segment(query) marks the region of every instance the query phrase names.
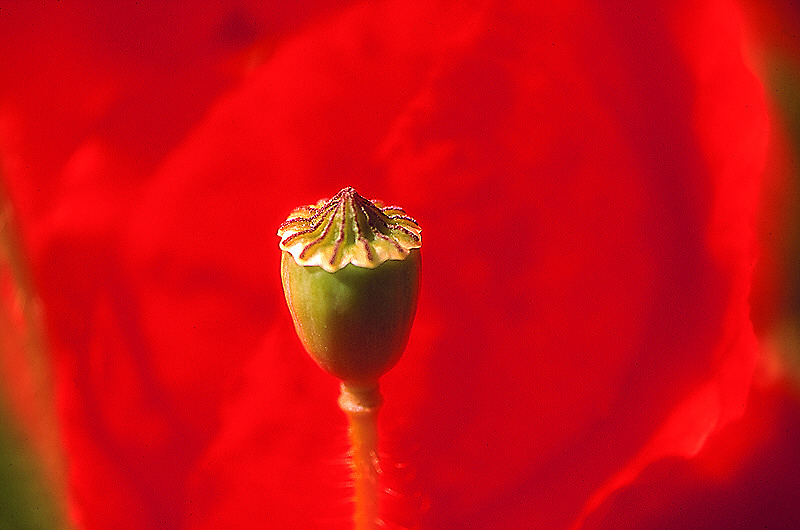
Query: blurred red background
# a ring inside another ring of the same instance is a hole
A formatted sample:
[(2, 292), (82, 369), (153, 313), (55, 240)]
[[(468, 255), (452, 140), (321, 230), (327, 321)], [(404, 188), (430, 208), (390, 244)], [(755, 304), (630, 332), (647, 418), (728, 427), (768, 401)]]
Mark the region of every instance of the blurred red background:
[(407, 353), (385, 380), (382, 426), (387, 473), (383, 515), (391, 526), (510, 528), (782, 527), (799, 520), (798, 458), (796, 227), (798, 12), (788, 3), (768, 7), (719, 0), (620, 6), (599, 2), (561, 2), (542, 7), (490, 3), (317, 2), (290, 9), (248, 2), (178, 6), (92, 2), (0, 2), (0, 159), (5, 191), (2, 376), (8, 479), (0, 510), (11, 525), (52, 526), (68, 517), (81, 528), (205, 527), (348, 528), (345, 420), (336, 407), (337, 386), (303, 354), (283, 302), (278, 273), (277, 227), (293, 207), (333, 194), (344, 186), (404, 207), (423, 226), (423, 296)]

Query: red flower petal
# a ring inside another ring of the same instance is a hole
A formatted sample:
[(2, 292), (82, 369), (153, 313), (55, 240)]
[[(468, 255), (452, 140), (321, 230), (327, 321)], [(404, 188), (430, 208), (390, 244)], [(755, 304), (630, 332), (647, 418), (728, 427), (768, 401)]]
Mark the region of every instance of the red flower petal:
[[(270, 57), (238, 85), (215, 66), (235, 63), (225, 41), (198, 50), (186, 44), (216, 25), (200, 16), (196, 34), (163, 37), (164, 54), (144, 50), (136, 39), (104, 32), (113, 46), (73, 37), (57, 17), (51, 22), (61, 39), (72, 43), (66, 64), (85, 64), (91, 88), (112, 86), (116, 105), (98, 107), (101, 96), (87, 96), (88, 118), (69, 99), (56, 131), (83, 120), (60, 154), (47, 139), (35, 97), (58, 108), (51, 84), (30, 99), (14, 91), (4, 97), (12, 156), (21, 162), (9, 170), (52, 330), (73, 503), (85, 527), (204, 526), (347, 527), (344, 420), (335, 408), (335, 386), (304, 355), (291, 327), (279, 287), (276, 228), (290, 209), (352, 185), (366, 196), (397, 202), (420, 220), (425, 232), (423, 298), (406, 357), (386, 376), (383, 424), (389, 461), (409, 461), (417, 472), (394, 470), (400, 501), (384, 510), (388, 520), (440, 528), (570, 525), (657, 457), (694, 454), (709, 433), (742, 410), (756, 353), (746, 305), (752, 256), (750, 225), (766, 135), (766, 119), (759, 84), (743, 62), (735, 10), (727, 3), (613, 10), (596, 3), (564, 2), (549, 7), (383, 3), (326, 10), (312, 21), (286, 13), (281, 37), (268, 38)], [(143, 78), (136, 91), (124, 69), (103, 71), (85, 47), (121, 59), (134, 50), (125, 65)], [(10, 62), (26, 75), (51, 68)], [(59, 184), (40, 199), (34, 182)], [(74, 79), (66, 79), (76, 98), (83, 93)], [(44, 162), (27, 167), (40, 152)]]

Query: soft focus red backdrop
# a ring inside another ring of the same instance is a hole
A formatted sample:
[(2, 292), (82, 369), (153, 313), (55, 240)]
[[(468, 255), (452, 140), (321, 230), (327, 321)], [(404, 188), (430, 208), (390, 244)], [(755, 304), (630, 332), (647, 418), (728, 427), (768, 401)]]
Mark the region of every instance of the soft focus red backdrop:
[[(758, 396), (747, 420), (724, 426), (743, 413), (757, 355), (749, 317), (750, 276), (756, 256), (753, 230), (760, 178), (768, 158), (768, 104), (752, 58), (757, 33), (733, 3), (722, 1), (650, 3), (636, 7), (574, 1), (539, 7), (506, 3), (319, 2), (292, 9), (246, 2), (175, 7), (90, 3), (0, 3), (0, 148), (6, 185), (16, 210), (25, 251), (44, 307), (71, 516), (85, 528), (204, 527), (348, 527), (344, 421), (335, 404), (337, 386), (303, 354), (281, 296), (276, 228), (290, 210), (352, 185), (364, 195), (399, 204), (422, 223), (424, 243), (423, 296), (408, 350), (399, 365), (385, 377), (383, 422), (388, 484), (399, 493), (384, 496), (387, 523), (435, 528), (566, 527), (573, 523), (604, 527), (714, 524), (696, 498), (728, 487), (738, 502), (763, 507), (739, 515), (761, 525), (777, 493), (740, 485), (748, 474), (786, 469), (756, 460), (759, 448), (789, 443), (751, 435), (770, 421), (797, 429), (796, 408), (770, 387)], [(750, 459), (735, 471), (719, 463), (724, 456)], [(713, 442), (689, 465), (681, 459), (696, 454), (710, 435)], [(615, 493), (643, 472), (635, 487)]]

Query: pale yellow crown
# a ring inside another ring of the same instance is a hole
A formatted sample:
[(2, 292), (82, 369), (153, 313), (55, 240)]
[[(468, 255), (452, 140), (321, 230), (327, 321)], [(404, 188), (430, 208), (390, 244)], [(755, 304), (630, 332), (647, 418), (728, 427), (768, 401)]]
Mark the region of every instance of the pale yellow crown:
[(329, 272), (334, 272), (350, 264), (360, 267), (373, 268), (388, 260), (404, 260), (412, 249), (421, 248), (421, 229), (415, 220), (407, 215), (401, 207), (385, 206), (379, 201), (366, 200), (350, 187), (346, 187), (329, 200), (322, 199), (315, 205), (309, 205), (296, 208), (280, 226), (277, 235), (281, 237), (280, 248), (290, 253), (299, 266), (318, 266)]

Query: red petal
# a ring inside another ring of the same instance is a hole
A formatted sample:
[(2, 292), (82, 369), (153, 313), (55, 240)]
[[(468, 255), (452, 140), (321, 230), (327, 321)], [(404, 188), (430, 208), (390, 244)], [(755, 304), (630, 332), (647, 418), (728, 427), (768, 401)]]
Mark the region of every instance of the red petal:
[[(289, 210), (352, 185), (366, 196), (398, 202), (422, 222), (425, 240), (423, 300), (406, 357), (386, 378), (383, 424), (391, 460), (412, 461), (419, 477), (397, 470), (402, 502), (386, 518), (437, 527), (565, 526), (657, 457), (692, 454), (719, 425), (742, 409), (755, 353), (746, 307), (753, 248), (749, 228), (767, 133), (760, 85), (743, 62), (735, 9), (721, 1), (702, 9), (642, 6), (626, 11), (578, 2), (545, 7), (382, 3), (326, 11), (312, 22), (289, 16), (284, 37), (271, 39), (270, 59), (211, 106), (209, 102), (235, 82), (211, 66), (232, 61), (224, 47), (193, 51), (189, 36), (164, 37), (165, 53), (152, 56), (135, 40), (113, 38), (112, 57), (135, 51), (126, 65), (145, 78), (139, 92), (122, 73), (103, 71), (81, 51), (98, 44), (80, 39), (66, 59), (87, 64), (92, 88), (109, 84), (125, 96), (85, 117), (71, 107), (56, 125), (84, 122), (61, 153), (45, 140), (43, 116), (28, 106), (12, 106), (20, 165), (9, 173), (36, 260), (34, 265), (51, 318), (73, 498), (86, 527), (174, 525), (209, 526), (347, 526), (343, 420), (335, 408), (335, 382), (321, 375), (297, 342), (279, 290), (276, 228)], [(31, 176), (60, 184), (39, 199)], [(62, 40), (74, 38), (56, 21)], [(171, 71), (188, 54), (186, 70)], [(41, 153), (45, 162), (25, 167)]]

